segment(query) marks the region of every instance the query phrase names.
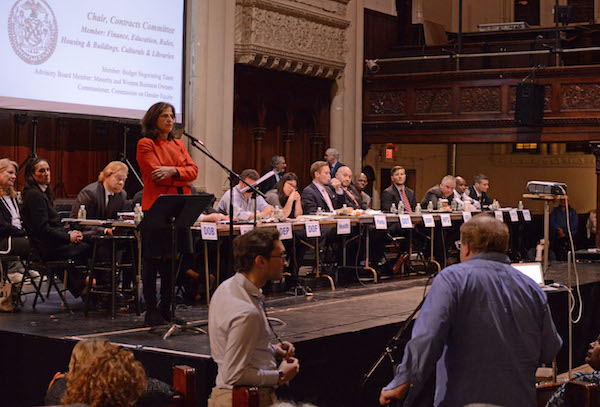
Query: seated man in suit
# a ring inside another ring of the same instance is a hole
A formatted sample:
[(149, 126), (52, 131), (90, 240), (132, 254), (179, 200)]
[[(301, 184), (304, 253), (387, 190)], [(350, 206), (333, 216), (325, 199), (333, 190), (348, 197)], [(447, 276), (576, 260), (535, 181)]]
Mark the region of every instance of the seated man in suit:
[(429, 203), (429, 202), (433, 202), (433, 208), (438, 210), (438, 203), (440, 199), (448, 199), (448, 203), (450, 204), (453, 198), (454, 190), (456, 186), (456, 182), (455, 178), (451, 175), (447, 175), (441, 180), (440, 184), (433, 187), (428, 190), (421, 204), (422, 208), (427, 208)]
[(328, 165), (330, 170), (330, 178), (334, 178), (338, 169), (345, 165), (339, 162), (340, 153), (334, 148), (328, 148), (325, 153), (324, 158)]
[(473, 185), (470, 186), (466, 194), (472, 199), (480, 203), (480, 207), (488, 206), (493, 203), (493, 199), (488, 196), (487, 192), (489, 189), (489, 178), (483, 174), (479, 174), (474, 177)]
[(331, 179), (329, 168), (327, 162), (323, 161), (315, 161), (310, 168), (310, 174), (312, 178), (312, 183), (305, 187), (302, 193), (302, 198), (303, 212), (306, 214), (315, 214), (319, 207), (325, 212), (333, 212), (343, 206), (344, 200), (344, 194), (339, 180), (335, 178)]
[[(80, 191), (72, 208), (70, 218), (76, 218), (81, 205), (85, 205), (88, 219), (97, 219), (101, 220), (114, 219), (118, 218), (117, 213), (124, 210), (126, 206), (127, 194), (123, 188), (128, 175), (128, 168), (122, 161), (111, 161), (100, 173), (97, 181), (90, 184), (85, 187)], [(115, 228), (91, 227), (86, 227), (85, 230), (92, 230), (96, 233), (112, 234)]]
[(368, 178), (364, 173), (360, 173), (355, 176), (353, 183), (354, 186), (361, 196), (362, 200), (366, 204), (367, 208), (371, 208), (371, 197), (364, 191), (368, 183)]
[(286, 162), (284, 157), (279, 155), (274, 155), (271, 160), (271, 170), (275, 174), (262, 182), (259, 186), (260, 190), (265, 193), (272, 189), (276, 188), (277, 184), (285, 172), (286, 168)]
[(344, 203), (349, 207), (356, 209), (366, 210), (368, 208), (366, 203), (363, 200), (361, 195), (352, 184), (352, 172), (350, 168), (345, 166), (339, 168), (336, 174), (336, 178), (340, 181), (344, 197)]
[(380, 209), (384, 212), (389, 212), (393, 202), (398, 207), (398, 203), (402, 201), (405, 209), (409, 213), (414, 211), (416, 206), (415, 192), (405, 186), (406, 178), (406, 170), (401, 166), (394, 166), (391, 170), (390, 174), (392, 183), (393, 184), (382, 192)]
[[(233, 202), (234, 218), (240, 221), (254, 220), (254, 199), (252, 199), (252, 191), (248, 190), (244, 192), (240, 192), (248, 186), (241, 181), (233, 189)], [(274, 210), (273, 206), (268, 204), (263, 197), (257, 195), (256, 204), (257, 217), (265, 217), (271, 215)], [(240, 176), (246, 183), (251, 185), (260, 178), (257, 171), (253, 169), (246, 169), (241, 172)], [(228, 189), (219, 202), (217, 209), (222, 214), (229, 214), (230, 192)]]
[(480, 203), (470, 198), (466, 193), (467, 186), (466, 185), (466, 181), (463, 177), (457, 176), (455, 177), (456, 185), (454, 191), (454, 195), (453, 199), (460, 207), (464, 208), (465, 202), (469, 202), (472, 208), (480, 209)]

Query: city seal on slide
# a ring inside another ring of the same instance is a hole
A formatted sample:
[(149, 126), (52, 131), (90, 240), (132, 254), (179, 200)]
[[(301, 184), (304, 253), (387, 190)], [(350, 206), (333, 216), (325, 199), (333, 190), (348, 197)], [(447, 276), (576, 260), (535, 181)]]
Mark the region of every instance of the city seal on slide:
[(8, 21), (8, 35), (14, 52), (25, 62), (32, 65), (38, 65), (44, 63), (54, 52), (57, 44), (58, 34), (58, 26), (56, 18), (53, 11), (45, 0), (17, 0), (14, 4), (11, 10)]

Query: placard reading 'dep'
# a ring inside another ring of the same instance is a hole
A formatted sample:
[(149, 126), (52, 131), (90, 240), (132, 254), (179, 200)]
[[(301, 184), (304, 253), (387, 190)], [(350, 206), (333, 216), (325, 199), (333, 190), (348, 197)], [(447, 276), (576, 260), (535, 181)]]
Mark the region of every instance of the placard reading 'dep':
[(504, 220), (503, 216), (503, 212), (499, 210), (495, 210), (494, 213), (496, 219), (503, 222)]
[(252, 225), (241, 225), (239, 226), (240, 230), (240, 235), (243, 235), (249, 232), (254, 229), (254, 226)]
[(278, 231), (279, 231), (280, 236), (280, 240), (286, 240), (291, 239), (293, 238), (292, 233), (292, 227), (291, 223), (278, 223), (276, 226)]
[(310, 222), (306, 222), (305, 227), (307, 237), (320, 237), (321, 235), (320, 229), (320, 225), (318, 221), (312, 221)]
[(399, 217), (402, 229), (403, 228), (412, 228), (413, 226), (410, 215), (404, 214), (400, 215), (399, 216)]
[(5, 0), (0, 3), (0, 21), (9, 23), (0, 25), (6, 30), (0, 36), (0, 48), (3, 58), (3, 85), (0, 89), (0, 109), (16, 109), (135, 119), (141, 119), (148, 108), (158, 101), (171, 103), (175, 107), (176, 121), (181, 122), (183, 76), (184, 0), (106, 0), (98, 1), (18, 0)]
[(350, 234), (351, 230), (351, 224), (350, 219), (340, 219), (338, 220), (337, 221), (337, 234), (339, 235), (343, 235)]
[(386, 216), (384, 215), (375, 215), (374, 218), (375, 225), (377, 230), (386, 230), (387, 228), (387, 223)]
[(435, 222), (432, 214), (424, 214), (422, 215), (423, 219), (423, 222), (425, 227), (427, 227), (431, 228), (435, 227)]
[(451, 227), (452, 225), (450, 214), (444, 213), (446, 214), (440, 214), (441, 223), (443, 227)]
[(201, 236), (203, 240), (214, 240), (214, 241), (218, 240), (217, 229), (216, 224), (211, 222), (201, 222)]

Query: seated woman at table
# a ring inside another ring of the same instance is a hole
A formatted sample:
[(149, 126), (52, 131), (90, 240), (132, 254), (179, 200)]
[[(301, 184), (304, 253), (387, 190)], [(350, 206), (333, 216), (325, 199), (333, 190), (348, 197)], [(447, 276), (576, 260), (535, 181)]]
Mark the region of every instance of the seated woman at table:
[[(122, 161), (111, 161), (99, 174), (98, 181), (89, 184), (80, 191), (72, 208), (70, 218), (76, 218), (81, 205), (85, 205), (87, 215), (87, 219), (97, 219), (101, 220), (114, 219), (118, 218), (117, 213), (123, 211), (126, 203), (127, 193), (123, 188), (128, 176), (128, 168)], [(87, 227), (86, 229), (94, 231), (98, 233), (112, 234), (113, 228), (95, 227)]]
[[(60, 217), (53, 205), (54, 197), (50, 185), (50, 167), (46, 160), (38, 157), (29, 162), (25, 170), (25, 179), (26, 185), (23, 191), (22, 220), (30, 240), (31, 245), (36, 249), (44, 261), (71, 259), (80, 265), (86, 265), (90, 252), (90, 246), (82, 241), (83, 236), (80, 230), (68, 230), (63, 227)], [(76, 297), (80, 296), (85, 285), (82, 271), (74, 270), (68, 274), (68, 289)]]
[[(30, 248), (28, 239), (22, 223), (20, 206), (17, 200), (17, 194), (14, 186), (17, 176), (18, 167), (17, 163), (6, 158), (0, 159), (0, 251), (6, 251), (10, 246), (9, 256), (18, 256), (25, 260), (28, 257)], [(24, 268), (20, 262), (12, 262), (4, 265), (8, 267), (8, 278), (13, 283), (18, 283), (22, 281)], [(39, 273), (30, 270), (31, 277), (39, 277)]]

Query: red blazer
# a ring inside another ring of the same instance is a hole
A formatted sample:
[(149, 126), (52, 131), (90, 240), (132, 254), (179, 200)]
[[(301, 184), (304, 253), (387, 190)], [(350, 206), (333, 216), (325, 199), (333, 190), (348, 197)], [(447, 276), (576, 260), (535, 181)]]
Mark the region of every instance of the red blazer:
[[(151, 207), (156, 199), (163, 194), (178, 194), (177, 188), (182, 187), (184, 194), (191, 194), (191, 189), (188, 183), (195, 180), (198, 174), (198, 169), (189, 154), (183, 142), (177, 139), (166, 140), (158, 136), (155, 142), (151, 139), (146, 137), (138, 140), (136, 157), (142, 176), (142, 180), (144, 183), (144, 189), (142, 201), (142, 209), (147, 211)], [(175, 166), (179, 174), (160, 181), (156, 181), (152, 179), (151, 174), (158, 166)]]

